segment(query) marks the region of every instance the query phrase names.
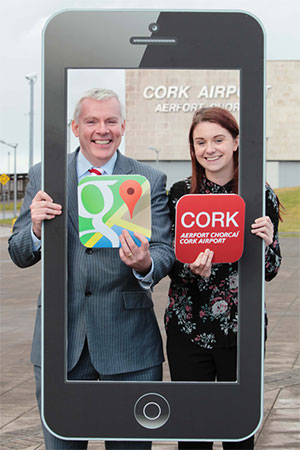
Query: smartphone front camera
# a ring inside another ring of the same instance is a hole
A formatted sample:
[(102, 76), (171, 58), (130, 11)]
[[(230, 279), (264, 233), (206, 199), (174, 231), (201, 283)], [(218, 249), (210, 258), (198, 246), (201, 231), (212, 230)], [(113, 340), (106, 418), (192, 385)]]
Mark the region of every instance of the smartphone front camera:
[(154, 33), (158, 31), (159, 29), (159, 25), (156, 23), (151, 23), (148, 28), (149, 28), (150, 31)]

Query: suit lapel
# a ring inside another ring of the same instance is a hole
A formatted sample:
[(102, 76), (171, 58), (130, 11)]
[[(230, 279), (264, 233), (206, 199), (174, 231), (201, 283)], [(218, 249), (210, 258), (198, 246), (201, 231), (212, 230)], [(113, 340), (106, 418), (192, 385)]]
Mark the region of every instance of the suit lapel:
[(118, 155), (113, 172), (113, 174), (128, 174), (133, 173), (133, 170), (130, 163), (131, 160), (119, 152), (119, 149), (117, 152)]
[(68, 182), (67, 186), (68, 192), (68, 215), (70, 220), (72, 221), (77, 231), (78, 229), (78, 198), (77, 193), (78, 185), (76, 165), (76, 161), (78, 152), (78, 149), (70, 155), (69, 154), (68, 161)]

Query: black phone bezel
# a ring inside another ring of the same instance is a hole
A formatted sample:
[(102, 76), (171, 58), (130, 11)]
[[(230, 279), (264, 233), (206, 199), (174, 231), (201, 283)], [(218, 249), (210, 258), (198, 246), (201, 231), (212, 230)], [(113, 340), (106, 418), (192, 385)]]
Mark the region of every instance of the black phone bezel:
[[(61, 11), (49, 21), (44, 31), (43, 50), (43, 126), (44, 132), (43, 155), (43, 188), (58, 203), (63, 204), (64, 215), (44, 224), (43, 240), (43, 420), (52, 433), (68, 439), (185, 440), (240, 440), (254, 433), (262, 418), (263, 372), (263, 304), (264, 258), (262, 241), (249, 234), (245, 234), (244, 253), (239, 265), (239, 370), (237, 383), (132, 382), (66, 382), (65, 348), (67, 281), (67, 165), (66, 144), (67, 140), (66, 117), (67, 100), (66, 71), (70, 68), (212, 69), (240, 70), (240, 194), (246, 202), (245, 229), (249, 229), (254, 218), (263, 215), (264, 205), (264, 35), (261, 25), (253, 16), (244, 12), (166, 11), (111, 11), (107, 10), (79, 11)], [(133, 413), (134, 403), (146, 393), (156, 393), (166, 398), (170, 406), (170, 417), (164, 425), (156, 429), (147, 429), (138, 423)], [(130, 36), (152, 36), (148, 28), (150, 23), (159, 23), (159, 30), (155, 32), (155, 37), (177, 37), (176, 45), (131, 45)]]

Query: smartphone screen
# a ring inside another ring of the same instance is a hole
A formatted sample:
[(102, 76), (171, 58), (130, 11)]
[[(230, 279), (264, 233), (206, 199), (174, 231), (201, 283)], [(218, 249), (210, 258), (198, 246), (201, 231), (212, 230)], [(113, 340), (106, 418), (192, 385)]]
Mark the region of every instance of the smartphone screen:
[[(240, 440), (254, 433), (260, 422), (262, 413), (263, 327), (263, 250), (261, 242), (254, 241), (252, 236), (245, 235), (244, 252), (238, 267), (239, 287), (237, 379), (233, 382), (171, 382), (169, 377), (160, 382), (109, 382), (70, 381), (67, 376), (68, 328), (67, 306), (68, 302), (68, 218), (67, 157), (79, 144), (72, 134), (71, 125), (75, 104), (86, 90), (96, 87), (111, 89), (116, 92), (125, 108), (126, 132), (119, 149), (123, 154), (138, 160), (152, 160), (154, 152), (159, 169), (168, 173), (168, 186), (182, 178), (178, 172), (184, 153), (188, 154), (188, 131), (194, 111), (205, 106), (219, 106), (228, 110), (234, 115), (240, 126), (239, 192), (246, 204), (245, 228), (250, 228), (253, 218), (262, 216), (264, 204), (264, 47), (262, 30), (257, 21), (246, 13), (167, 11), (67, 11), (54, 16), (47, 25), (44, 35), (44, 190), (62, 204), (66, 214), (54, 222), (46, 223), (44, 228), (43, 299), (43, 410), (44, 420), (50, 430), (59, 436), (72, 439), (193, 440)], [(145, 411), (146, 405), (156, 405), (155, 417), (149, 417)]]

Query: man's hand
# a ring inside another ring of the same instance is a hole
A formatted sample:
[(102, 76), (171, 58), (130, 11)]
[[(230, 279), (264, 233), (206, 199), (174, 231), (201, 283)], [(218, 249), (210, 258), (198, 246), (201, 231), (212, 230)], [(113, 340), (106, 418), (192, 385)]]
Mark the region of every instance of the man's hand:
[(212, 260), (214, 253), (215, 252), (208, 250), (210, 249), (206, 249), (205, 251), (200, 253), (194, 262), (190, 264), (190, 268), (193, 273), (193, 274), (202, 276), (208, 279), (211, 274)]
[(150, 271), (152, 263), (150, 253), (149, 247), (149, 243), (145, 236), (137, 232), (134, 233), (134, 236), (141, 241), (141, 245), (142, 246), (138, 247), (133, 240), (127, 230), (123, 230), (120, 236), (121, 247), (119, 251), (120, 257), (123, 262), (137, 272), (141, 274), (146, 274)]
[(53, 202), (53, 199), (45, 192), (39, 191), (33, 199), (30, 208), (31, 211), (32, 229), (37, 238), (41, 239), (41, 232), (42, 222), (45, 220), (50, 220), (54, 218), (58, 215), (61, 215), (62, 211), (62, 206)]
[(274, 229), (273, 224), (271, 220), (268, 216), (264, 216), (264, 217), (257, 218), (251, 226), (252, 227), (251, 232), (256, 235), (262, 238), (265, 242), (267, 246), (271, 244), (273, 241)]

